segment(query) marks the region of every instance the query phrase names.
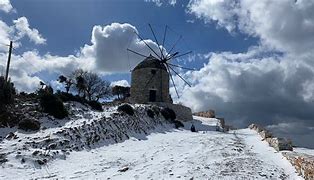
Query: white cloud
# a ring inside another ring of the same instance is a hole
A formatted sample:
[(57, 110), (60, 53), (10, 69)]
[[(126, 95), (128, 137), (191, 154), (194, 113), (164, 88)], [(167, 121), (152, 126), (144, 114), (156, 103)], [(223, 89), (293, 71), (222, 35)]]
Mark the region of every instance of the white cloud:
[[(127, 51), (127, 48), (131, 49), (146, 56), (149, 56), (149, 54), (154, 54), (145, 44), (144, 42), (139, 39), (135, 33), (138, 33), (137, 29), (133, 26), (129, 24), (112, 23), (112, 24), (105, 26), (100, 26), (98, 25), (93, 27), (92, 36), (92, 40), (91, 38), (92, 45), (86, 45), (82, 48), (81, 52), (84, 56), (91, 57), (95, 58), (95, 69), (106, 72), (127, 72), (132, 69), (141, 61), (145, 58), (132, 53)], [(158, 45), (151, 40), (144, 40), (148, 45), (153, 48), (155, 52), (159, 55)]]
[[(87, 69), (91, 66), (89, 62), (94, 62), (89, 59), (85, 59), (82, 57), (77, 57), (72, 55), (64, 57), (54, 56), (47, 54), (43, 56), (39, 55), (37, 51), (27, 51), (20, 55), (13, 55), (11, 61), (10, 72), (9, 74), (12, 80), (19, 91), (33, 92), (37, 87), (38, 89), (39, 81), (44, 81), (40, 75), (37, 74), (41, 73), (45, 73), (45, 76), (48, 76), (50, 74), (62, 74), (67, 75), (77, 68), (83, 68)], [(0, 65), (0, 70), (4, 71), (6, 67), (6, 62), (1, 60)], [(0, 53), (0, 59), (6, 59), (6, 53)]]
[(16, 39), (20, 39), (26, 36), (30, 39), (30, 41), (34, 42), (36, 44), (45, 44), (46, 40), (46, 39), (42, 37), (42, 36), (37, 29), (33, 28), (34, 29), (30, 28), (30, 27), (29, 23), (26, 17), (21, 17), (16, 20), (13, 21), (15, 30), (17, 31), (17, 34), (18, 38)]
[(4, 12), (8, 13), (14, 10), (13, 9), (13, 8), (9, 0), (0, 0), (0, 11), (4, 11)]
[(230, 32), (234, 30), (235, 28), (235, 24), (234, 20), (236, 12), (236, 7), (237, 5), (234, 0), (191, 0), (188, 6), (188, 8), (189, 12), (194, 14), (199, 18), (203, 18), (206, 22), (210, 23), (212, 21), (217, 22), (218, 26), (223, 27), (224, 27)]
[(0, 52), (3, 51), (7, 51), (8, 47), (5, 45), (9, 44), (11, 34), (12, 34), (13, 29), (4, 22), (0, 20), (0, 43), (1, 41), (0, 46)]
[(152, 2), (156, 4), (156, 5), (160, 7), (161, 6), (165, 3), (167, 3), (173, 6), (178, 2), (175, 0), (143, 0), (146, 2)]
[(294, 0), (266, 1), (236, 0), (191, 0), (188, 7), (188, 11), (197, 17), (205, 20), (205, 22), (217, 22), (218, 26), (226, 28), (228, 31), (232, 32), (238, 30), (249, 35), (261, 38), (261, 42), (278, 50), (286, 52), (301, 53), (305, 51), (309, 51), (314, 49), (314, 15), (313, 11), (314, 7), (314, 1), (300, 0), (295, 2)]
[(130, 87), (130, 86), (127, 80), (118, 80), (120, 81), (115, 81), (111, 83), (111, 86), (117, 86)]

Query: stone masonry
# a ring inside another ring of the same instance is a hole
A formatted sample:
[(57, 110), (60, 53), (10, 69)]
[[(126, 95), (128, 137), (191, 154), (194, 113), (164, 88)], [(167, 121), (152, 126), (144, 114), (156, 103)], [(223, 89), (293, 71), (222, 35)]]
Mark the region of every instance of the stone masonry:
[(150, 91), (153, 90), (156, 92), (156, 98), (155, 102), (162, 102), (171, 103), (169, 92), (169, 75), (165, 66), (157, 59), (152, 56), (150, 56), (136, 66), (132, 72), (131, 86), (130, 95), (130, 103), (149, 103)]

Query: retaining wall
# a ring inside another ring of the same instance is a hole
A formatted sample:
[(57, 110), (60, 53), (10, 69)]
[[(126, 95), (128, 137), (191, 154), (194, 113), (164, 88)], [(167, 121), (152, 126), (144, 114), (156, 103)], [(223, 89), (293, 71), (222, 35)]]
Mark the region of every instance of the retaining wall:
[(156, 103), (151, 103), (157, 105), (157, 106), (166, 107), (167, 107), (175, 111), (176, 115), (178, 120), (184, 121), (188, 121), (193, 120), (192, 113), (191, 109), (190, 108), (179, 104), (175, 104), (159, 102), (154, 102)]

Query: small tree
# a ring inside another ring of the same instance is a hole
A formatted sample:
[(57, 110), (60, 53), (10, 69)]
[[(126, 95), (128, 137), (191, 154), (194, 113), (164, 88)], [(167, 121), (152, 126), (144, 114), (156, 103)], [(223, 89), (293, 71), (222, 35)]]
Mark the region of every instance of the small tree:
[(68, 116), (68, 112), (66, 108), (64, 106), (62, 101), (59, 97), (54, 94), (53, 95), (53, 90), (51, 86), (47, 86), (42, 89), (38, 90), (38, 93), (37, 91), (40, 101), (40, 105), (44, 112), (45, 112), (55, 117), (55, 118), (62, 119)]
[(75, 86), (74, 85), (76, 92), (77, 90), (79, 97), (82, 94), (85, 99), (85, 78), (84, 78), (86, 73), (87, 72), (81, 69), (78, 69), (71, 73), (73, 74), (69, 75), (75, 80), (74, 84)]
[(118, 100), (123, 100), (127, 97), (129, 96), (130, 92), (130, 87), (125, 87), (116, 85), (116, 87), (115, 85), (112, 89), (112, 94), (117, 96)]
[(73, 80), (62, 75), (60, 75), (58, 79), (60, 83), (64, 83), (65, 85), (66, 93), (69, 93), (69, 91), (71, 87), (74, 83)]

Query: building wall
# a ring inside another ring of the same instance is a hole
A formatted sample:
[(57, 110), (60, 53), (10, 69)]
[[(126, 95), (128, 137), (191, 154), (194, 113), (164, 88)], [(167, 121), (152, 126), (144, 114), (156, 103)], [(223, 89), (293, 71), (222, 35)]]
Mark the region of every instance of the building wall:
[[(156, 90), (156, 102), (169, 102), (170, 104), (169, 91), (169, 77), (168, 72), (162, 69), (150, 68), (143, 68), (139, 69), (136, 69), (132, 71), (131, 85), (130, 94), (130, 102), (135, 103), (148, 103), (149, 101), (149, 91), (152, 89)], [(154, 75), (152, 72), (153, 69), (156, 73)]]

